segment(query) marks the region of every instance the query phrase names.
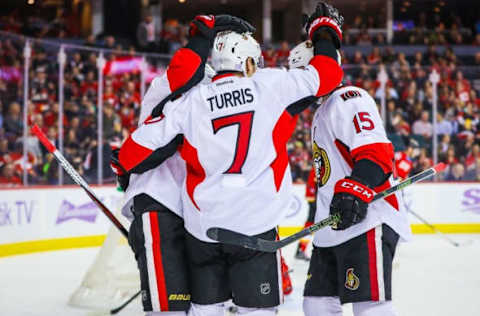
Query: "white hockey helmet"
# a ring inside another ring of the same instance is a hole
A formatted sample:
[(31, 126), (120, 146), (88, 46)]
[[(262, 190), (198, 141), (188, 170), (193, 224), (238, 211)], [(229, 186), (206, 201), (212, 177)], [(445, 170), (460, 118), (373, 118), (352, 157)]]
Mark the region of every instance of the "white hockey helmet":
[[(308, 66), (309, 62), (313, 58), (314, 54), (313, 55), (314, 50), (313, 45), (311, 41), (307, 40), (307, 41), (302, 42), (296, 46), (290, 51), (288, 59), (288, 64), (290, 69), (299, 68)], [(337, 61), (341, 66), (341, 54), (337, 49)]]
[(260, 46), (256, 40), (252, 37), (250, 33), (245, 33), (241, 34), (231, 31), (227, 31), (218, 33), (214, 41), (211, 60), (212, 66), (216, 72), (225, 71), (238, 71), (243, 72), (246, 76), (246, 61), (250, 56), (253, 60), (256, 67), (263, 67), (263, 61)]

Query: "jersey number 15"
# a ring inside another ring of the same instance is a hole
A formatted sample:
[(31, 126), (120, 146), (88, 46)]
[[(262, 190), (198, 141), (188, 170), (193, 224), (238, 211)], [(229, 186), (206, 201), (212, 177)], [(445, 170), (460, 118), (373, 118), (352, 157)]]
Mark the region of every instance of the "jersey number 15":
[(367, 112), (359, 112), (357, 113), (356, 113), (353, 119), (353, 123), (355, 128), (356, 134), (361, 133), (362, 130), (373, 130), (375, 126), (374, 127), (374, 123), (370, 118), (370, 114)]
[(215, 135), (221, 128), (237, 125), (238, 129), (235, 153), (233, 161), (231, 165), (224, 173), (227, 174), (238, 174), (242, 173), (242, 168), (245, 162), (247, 156), (251, 134), (252, 124), (254, 113), (254, 111), (250, 111), (221, 117), (212, 120), (212, 126)]

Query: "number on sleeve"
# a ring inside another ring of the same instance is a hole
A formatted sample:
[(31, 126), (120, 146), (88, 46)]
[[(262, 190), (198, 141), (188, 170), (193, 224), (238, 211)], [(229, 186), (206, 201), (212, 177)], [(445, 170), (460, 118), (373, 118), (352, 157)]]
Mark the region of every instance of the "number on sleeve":
[(359, 133), (363, 130), (371, 130), (375, 127), (373, 122), (370, 118), (370, 114), (367, 112), (360, 112), (354, 115), (353, 121), (356, 133), (358, 134)]
[(235, 155), (231, 166), (223, 173), (228, 174), (238, 174), (242, 173), (242, 168), (245, 162), (248, 152), (252, 126), (254, 111), (245, 112), (231, 115), (217, 118), (212, 120), (212, 124), (214, 133), (215, 134), (222, 128), (234, 125), (238, 125), (238, 130), (236, 144)]

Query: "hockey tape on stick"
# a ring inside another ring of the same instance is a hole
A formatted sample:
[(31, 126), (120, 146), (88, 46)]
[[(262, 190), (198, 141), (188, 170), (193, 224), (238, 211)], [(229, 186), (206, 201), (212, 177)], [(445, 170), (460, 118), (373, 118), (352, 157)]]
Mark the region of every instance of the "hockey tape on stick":
[[(206, 233), (209, 238), (222, 243), (236, 245), (255, 250), (265, 252), (274, 252), (283, 247), (296, 241), (325, 227), (330, 226), (339, 222), (341, 217), (337, 214), (333, 214), (323, 220), (308, 227), (293, 235), (277, 241), (267, 240), (260, 238), (243, 234), (219, 227), (213, 227), (208, 229)], [(417, 174), (375, 195), (372, 202), (386, 197), (414, 183), (424, 180), (433, 176), (437, 173), (443, 171), (446, 167), (444, 163), (440, 163), (435, 166)]]
[(36, 136), (49, 152), (53, 154), (55, 158), (61, 166), (70, 176), (74, 181), (76, 183), (82, 187), (86, 193), (92, 200), (119, 230), (127, 239), (128, 237), (128, 232), (124, 226), (120, 222), (113, 214), (103, 203), (96, 195), (92, 190), (88, 184), (74, 168), (66, 159), (63, 155), (50, 141), (40, 128), (35, 124), (31, 130)]

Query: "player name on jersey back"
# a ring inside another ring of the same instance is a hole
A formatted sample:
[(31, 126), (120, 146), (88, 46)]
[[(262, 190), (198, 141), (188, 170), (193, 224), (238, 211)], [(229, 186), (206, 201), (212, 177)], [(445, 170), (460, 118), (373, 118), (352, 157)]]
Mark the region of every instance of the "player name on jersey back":
[(218, 110), (226, 109), (230, 107), (236, 107), (240, 105), (250, 104), (250, 103), (254, 102), (254, 97), (250, 88), (243, 88), (241, 89), (237, 89), (212, 96), (206, 99), (206, 100), (210, 107), (211, 112)]

